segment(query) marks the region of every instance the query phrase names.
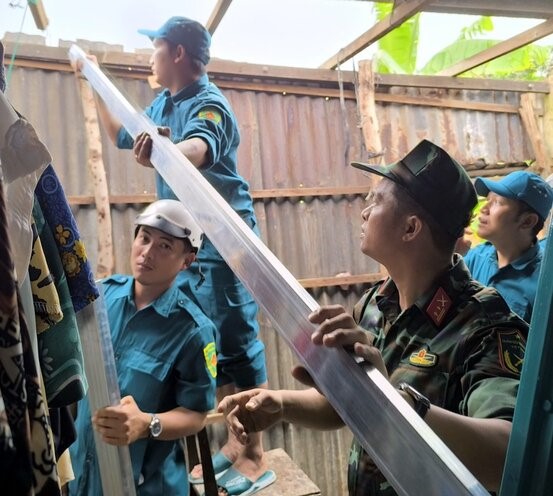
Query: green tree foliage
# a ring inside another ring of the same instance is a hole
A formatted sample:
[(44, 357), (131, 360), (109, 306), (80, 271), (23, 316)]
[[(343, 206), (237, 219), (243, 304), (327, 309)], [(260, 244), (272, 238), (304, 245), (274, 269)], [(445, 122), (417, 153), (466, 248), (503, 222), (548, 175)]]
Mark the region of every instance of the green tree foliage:
[[(420, 12), (379, 40), (375, 60), (376, 72), (383, 73), (424, 74), (429, 75), (436, 74), (449, 67), (497, 44), (500, 40), (485, 39), (483, 36), (493, 31), (494, 27), (492, 17), (483, 16), (461, 30), (457, 40), (434, 55), (425, 66), (417, 71), (417, 53), (419, 36)], [(462, 74), (465, 77), (535, 80), (544, 79), (553, 60), (553, 46), (528, 45), (475, 68)], [(377, 19), (381, 20), (392, 12), (393, 3), (375, 3), (374, 7)]]

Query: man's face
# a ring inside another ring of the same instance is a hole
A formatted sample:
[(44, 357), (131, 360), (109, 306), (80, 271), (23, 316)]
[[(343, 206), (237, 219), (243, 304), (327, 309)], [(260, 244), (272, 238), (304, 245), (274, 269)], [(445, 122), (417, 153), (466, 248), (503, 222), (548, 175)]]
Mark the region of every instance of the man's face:
[(395, 195), (395, 189), (392, 182), (384, 177), (378, 184), (369, 194), (366, 199), (367, 205), (364, 209), (361, 214), (363, 221), (361, 228), (361, 242), (360, 246), (361, 250), (364, 254), (385, 265), (387, 261), (395, 255), (400, 237), (400, 229), (398, 219), (398, 210)]
[(134, 278), (143, 285), (147, 286), (151, 285), (170, 286), (180, 270), (185, 270), (195, 257), (193, 253), (189, 251), (184, 241), (169, 235), (157, 229), (146, 226), (141, 226), (133, 242), (131, 252), (131, 268)]
[(173, 80), (174, 74), (176, 69), (176, 65), (174, 61), (174, 51), (166, 40), (159, 38), (153, 40), (154, 51), (150, 58), (151, 70), (159, 85), (166, 87), (170, 87)]
[(515, 200), (504, 197), (492, 192), (487, 195), (487, 200), (482, 208), (478, 220), (479, 222), (477, 232), (478, 236), (492, 242), (496, 241), (507, 240), (517, 233), (521, 223), (520, 207), (519, 203)]

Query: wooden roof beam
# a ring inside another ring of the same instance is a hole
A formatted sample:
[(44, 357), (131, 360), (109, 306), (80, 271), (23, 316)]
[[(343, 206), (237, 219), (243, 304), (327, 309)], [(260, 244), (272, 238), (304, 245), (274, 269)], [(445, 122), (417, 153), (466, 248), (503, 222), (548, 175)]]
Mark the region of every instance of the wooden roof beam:
[(212, 36), (215, 31), (220, 23), (226, 12), (233, 0), (218, 0), (218, 1), (211, 14), (207, 22), (206, 28)]
[(338, 65), (347, 60), (374, 43), (411, 17), (422, 10), (425, 5), (429, 4), (433, 0), (407, 0), (399, 6), (393, 9), (390, 15), (378, 22), (371, 28), (348, 45), (330, 58), (319, 67), (326, 69), (335, 69)]
[(46, 14), (42, 0), (28, 0), (28, 5), (30, 9), (34, 19), (36, 25), (38, 29), (43, 30), (47, 28), (49, 24), (49, 20)]
[[(527, 18), (547, 19), (553, 15), (553, 2), (550, 0), (526, 0), (522, 2), (519, 0), (435, 0), (423, 10), (427, 12), (457, 14), (476, 15)], [(398, 0), (378, 0), (389, 3)]]
[(439, 72), (437, 75), (444, 76), (456, 76), (483, 64), (531, 43), (553, 33), (553, 18), (551, 18), (530, 29), (481, 52)]

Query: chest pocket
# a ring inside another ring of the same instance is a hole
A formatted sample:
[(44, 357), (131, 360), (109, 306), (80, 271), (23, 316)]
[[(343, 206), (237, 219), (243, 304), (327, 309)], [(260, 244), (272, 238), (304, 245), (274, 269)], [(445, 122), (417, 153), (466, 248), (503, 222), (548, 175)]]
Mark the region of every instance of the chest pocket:
[(528, 322), (530, 321), (531, 313), (531, 306), (529, 302), (524, 297), (520, 296), (520, 300), (508, 302), (509, 305), (512, 311), (518, 315), (524, 320)]
[(158, 410), (161, 400), (165, 395), (165, 391), (168, 386), (170, 381), (169, 376), (171, 368), (171, 361), (162, 359), (140, 350), (129, 350), (122, 354), (118, 362), (121, 392), (121, 396), (132, 395), (141, 410), (154, 412)]

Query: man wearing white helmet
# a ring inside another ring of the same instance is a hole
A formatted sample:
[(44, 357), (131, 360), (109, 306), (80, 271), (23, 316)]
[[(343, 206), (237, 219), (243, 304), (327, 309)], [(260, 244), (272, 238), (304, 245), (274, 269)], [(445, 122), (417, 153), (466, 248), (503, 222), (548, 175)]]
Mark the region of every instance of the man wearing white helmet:
[(203, 428), (208, 411), (214, 407), (216, 370), (215, 327), (196, 304), (186, 297), (175, 282), (177, 273), (188, 268), (195, 259), (201, 245), (203, 233), (182, 204), (175, 200), (160, 200), (151, 204), (135, 221), (135, 236), (131, 251), (132, 276), (114, 275), (102, 281), (122, 399), (119, 405), (101, 408), (90, 418), (88, 397), (79, 402), (76, 422), (77, 440), (70, 449), (76, 479), (69, 484), (69, 494), (102, 495), (102, 490), (94, 443), (92, 426), (105, 442), (114, 445), (129, 445), (134, 478), (138, 495), (188, 495), (187, 474), (182, 470), (178, 471), (167, 457), (177, 446), (177, 439), (196, 433)]

